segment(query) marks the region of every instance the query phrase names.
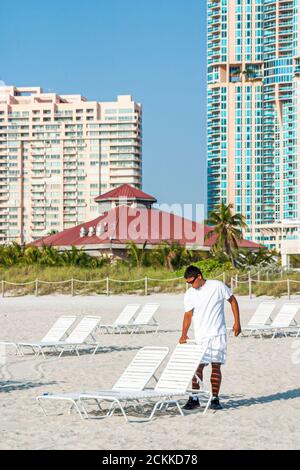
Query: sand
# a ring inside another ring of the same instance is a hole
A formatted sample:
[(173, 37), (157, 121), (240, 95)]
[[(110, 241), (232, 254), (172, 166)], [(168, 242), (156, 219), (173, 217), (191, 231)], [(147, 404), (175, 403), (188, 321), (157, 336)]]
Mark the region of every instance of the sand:
[[(227, 363), (223, 368), (223, 382), (220, 396), (224, 409), (217, 412), (209, 411), (204, 417), (199, 411), (190, 413), (183, 418), (175, 412), (160, 414), (151, 422), (138, 422), (126, 424), (122, 416), (116, 415), (108, 419), (81, 420), (77, 414), (68, 414), (68, 405), (48, 406), (50, 416), (44, 417), (35, 399), (38, 394), (65, 391), (91, 390), (111, 387), (139, 348), (146, 345), (167, 345), (172, 351), (180, 336), (183, 312), (181, 295), (156, 294), (146, 297), (123, 296), (101, 297), (72, 297), (61, 296), (6, 298), (0, 300), (0, 340), (39, 340), (61, 313), (92, 314), (101, 315), (104, 324), (112, 322), (125, 304), (135, 302), (160, 302), (160, 310), (156, 316), (161, 326), (161, 332), (157, 335), (98, 335), (97, 337), (106, 349), (93, 357), (89, 354), (44, 359), (31, 356), (17, 357), (11, 349), (1, 350), (0, 387), (0, 449), (194, 449), (300, 449), (300, 339), (294, 337), (270, 339), (244, 338), (229, 338), (228, 357)], [(246, 324), (258, 304), (263, 298), (249, 300), (246, 296), (239, 299), (241, 311), (242, 324)], [(228, 303), (225, 309), (228, 325), (232, 325), (232, 315)], [(287, 299), (280, 299), (278, 307)], [(210, 379), (207, 369), (206, 378)]]

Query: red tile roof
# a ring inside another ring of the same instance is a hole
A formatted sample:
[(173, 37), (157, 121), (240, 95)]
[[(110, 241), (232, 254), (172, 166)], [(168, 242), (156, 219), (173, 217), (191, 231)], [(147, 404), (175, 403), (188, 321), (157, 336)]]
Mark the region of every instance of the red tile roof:
[[(243, 240), (238, 241), (238, 244), (239, 248), (250, 248), (257, 249), (263, 246), (253, 242), (245, 239), (241, 239)], [(213, 234), (209, 239), (205, 240), (205, 246), (212, 246), (213, 244), (216, 240), (216, 234)], [(211, 231), (212, 231), (212, 227), (206, 226), (204, 228), (204, 237), (206, 237), (207, 233)]]
[[(33, 245), (38, 246), (49, 245), (58, 247), (61, 246), (72, 246), (99, 245), (112, 244), (125, 245), (131, 240), (138, 244), (143, 244), (146, 240), (148, 245), (156, 245), (164, 241), (179, 241), (179, 243), (189, 245), (195, 245), (209, 248), (213, 243), (215, 239), (215, 235), (208, 240), (204, 239), (205, 234), (212, 228), (205, 226), (203, 231), (202, 225), (190, 220), (165, 212), (154, 209), (141, 208), (134, 209), (124, 205), (110, 210), (91, 221), (65, 230), (59, 233), (44, 237), (32, 243)], [(106, 223), (106, 231), (101, 235), (95, 233), (89, 236), (80, 237), (80, 229), (83, 228), (88, 232), (90, 227), (94, 227), (94, 233), (97, 226), (102, 225), (103, 230)], [(242, 240), (239, 244), (240, 247), (258, 249), (260, 245), (250, 241)], [(192, 234), (191, 238), (187, 235)], [(178, 234), (184, 233), (178, 237)]]
[(95, 198), (95, 201), (109, 200), (113, 200), (121, 198), (133, 199), (144, 200), (155, 202), (157, 202), (156, 198), (143, 192), (143, 191), (137, 189), (132, 186), (127, 184), (124, 184), (110, 191)]

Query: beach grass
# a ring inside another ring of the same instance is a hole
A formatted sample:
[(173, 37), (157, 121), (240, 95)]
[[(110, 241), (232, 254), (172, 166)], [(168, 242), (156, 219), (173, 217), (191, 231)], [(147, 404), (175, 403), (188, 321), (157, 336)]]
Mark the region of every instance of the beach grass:
[[(166, 292), (183, 293), (186, 289), (186, 284), (183, 278), (184, 268), (171, 272), (162, 267), (132, 267), (124, 263), (118, 263), (91, 269), (77, 266), (45, 267), (37, 265), (24, 266), (20, 265), (15, 265), (9, 268), (0, 267), (0, 281), (5, 280), (4, 295), (8, 296), (62, 294), (66, 295), (119, 294), (131, 293), (143, 295), (153, 293)], [(273, 297), (280, 297), (288, 293), (292, 295), (300, 293), (300, 273), (268, 274), (262, 272), (257, 283), (258, 275), (251, 275), (251, 293), (256, 296), (267, 295)], [(238, 295), (249, 295), (249, 281), (247, 272), (235, 271), (228, 266), (220, 266), (204, 260), (198, 263), (206, 278), (224, 280), (229, 286), (233, 285), (233, 292)], [(236, 275), (238, 280), (236, 285)]]

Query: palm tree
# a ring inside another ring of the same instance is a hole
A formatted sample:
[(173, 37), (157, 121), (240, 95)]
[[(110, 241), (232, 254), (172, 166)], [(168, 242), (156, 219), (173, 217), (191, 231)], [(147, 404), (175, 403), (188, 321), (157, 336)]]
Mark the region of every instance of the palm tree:
[(41, 251), (37, 247), (33, 246), (29, 246), (25, 248), (23, 253), (22, 262), (23, 263), (27, 265), (32, 265), (37, 264), (40, 262), (42, 255)]
[(22, 259), (24, 251), (22, 247), (18, 244), (15, 241), (11, 244), (5, 245), (1, 247), (0, 256), (0, 265), (2, 265), (5, 267), (9, 267), (14, 265), (20, 262)]
[(44, 245), (41, 250), (41, 257), (39, 263), (44, 266), (60, 266), (63, 264), (62, 261), (61, 256), (58, 250), (52, 246)]
[(217, 206), (216, 210), (210, 212), (206, 223), (212, 228), (206, 235), (205, 239), (209, 239), (216, 234), (216, 239), (213, 244), (212, 248), (215, 253), (220, 252), (225, 252), (229, 257), (234, 268), (237, 267), (235, 256), (238, 249), (238, 240), (243, 239), (242, 229), (247, 227), (244, 216), (241, 214), (233, 214), (233, 204), (226, 205), (223, 202)]
[(190, 262), (193, 256), (192, 252), (186, 249), (186, 247), (175, 241), (172, 242), (164, 241), (153, 251), (152, 255), (153, 259), (166, 268), (170, 271), (174, 271), (174, 269), (179, 269)]
[(246, 80), (247, 80), (252, 76), (252, 72), (251, 70), (246, 68), (242, 73), (244, 74)]
[(81, 249), (79, 249), (72, 245), (71, 250), (68, 250), (61, 253), (60, 254), (61, 260), (62, 258), (63, 265), (68, 266), (72, 265), (73, 266), (77, 266), (89, 268), (90, 266), (91, 257), (85, 252)]
[(129, 263), (133, 266), (139, 267), (144, 266), (146, 263), (147, 254), (146, 249), (147, 241), (145, 241), (142, 248), (138, 248), (138, 246), (132, 241), (130, 241), (127, 245), (127, 256)]
[(239, 250), (239, 255), (237, 260), (237, 264), (242, 268), (249, 271), (254, 268), (260, 269), (267, 268), (274, 270), (277, 266), (278, 269), (278, 254), (273, 250), (272, 252), (265, 247), (261, 247), (257, 252), (250, 252), (246, 250)]

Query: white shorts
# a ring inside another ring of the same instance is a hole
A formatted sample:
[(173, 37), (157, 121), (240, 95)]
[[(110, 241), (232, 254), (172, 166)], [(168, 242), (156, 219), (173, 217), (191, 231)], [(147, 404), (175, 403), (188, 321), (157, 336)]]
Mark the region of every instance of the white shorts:
[(227, 334), (216, 336), (209, 339), (208, 347), (201, 361), (201, 364), (205, 364), (216, 363), (225, 364), (226, 360), (227, 352)]

